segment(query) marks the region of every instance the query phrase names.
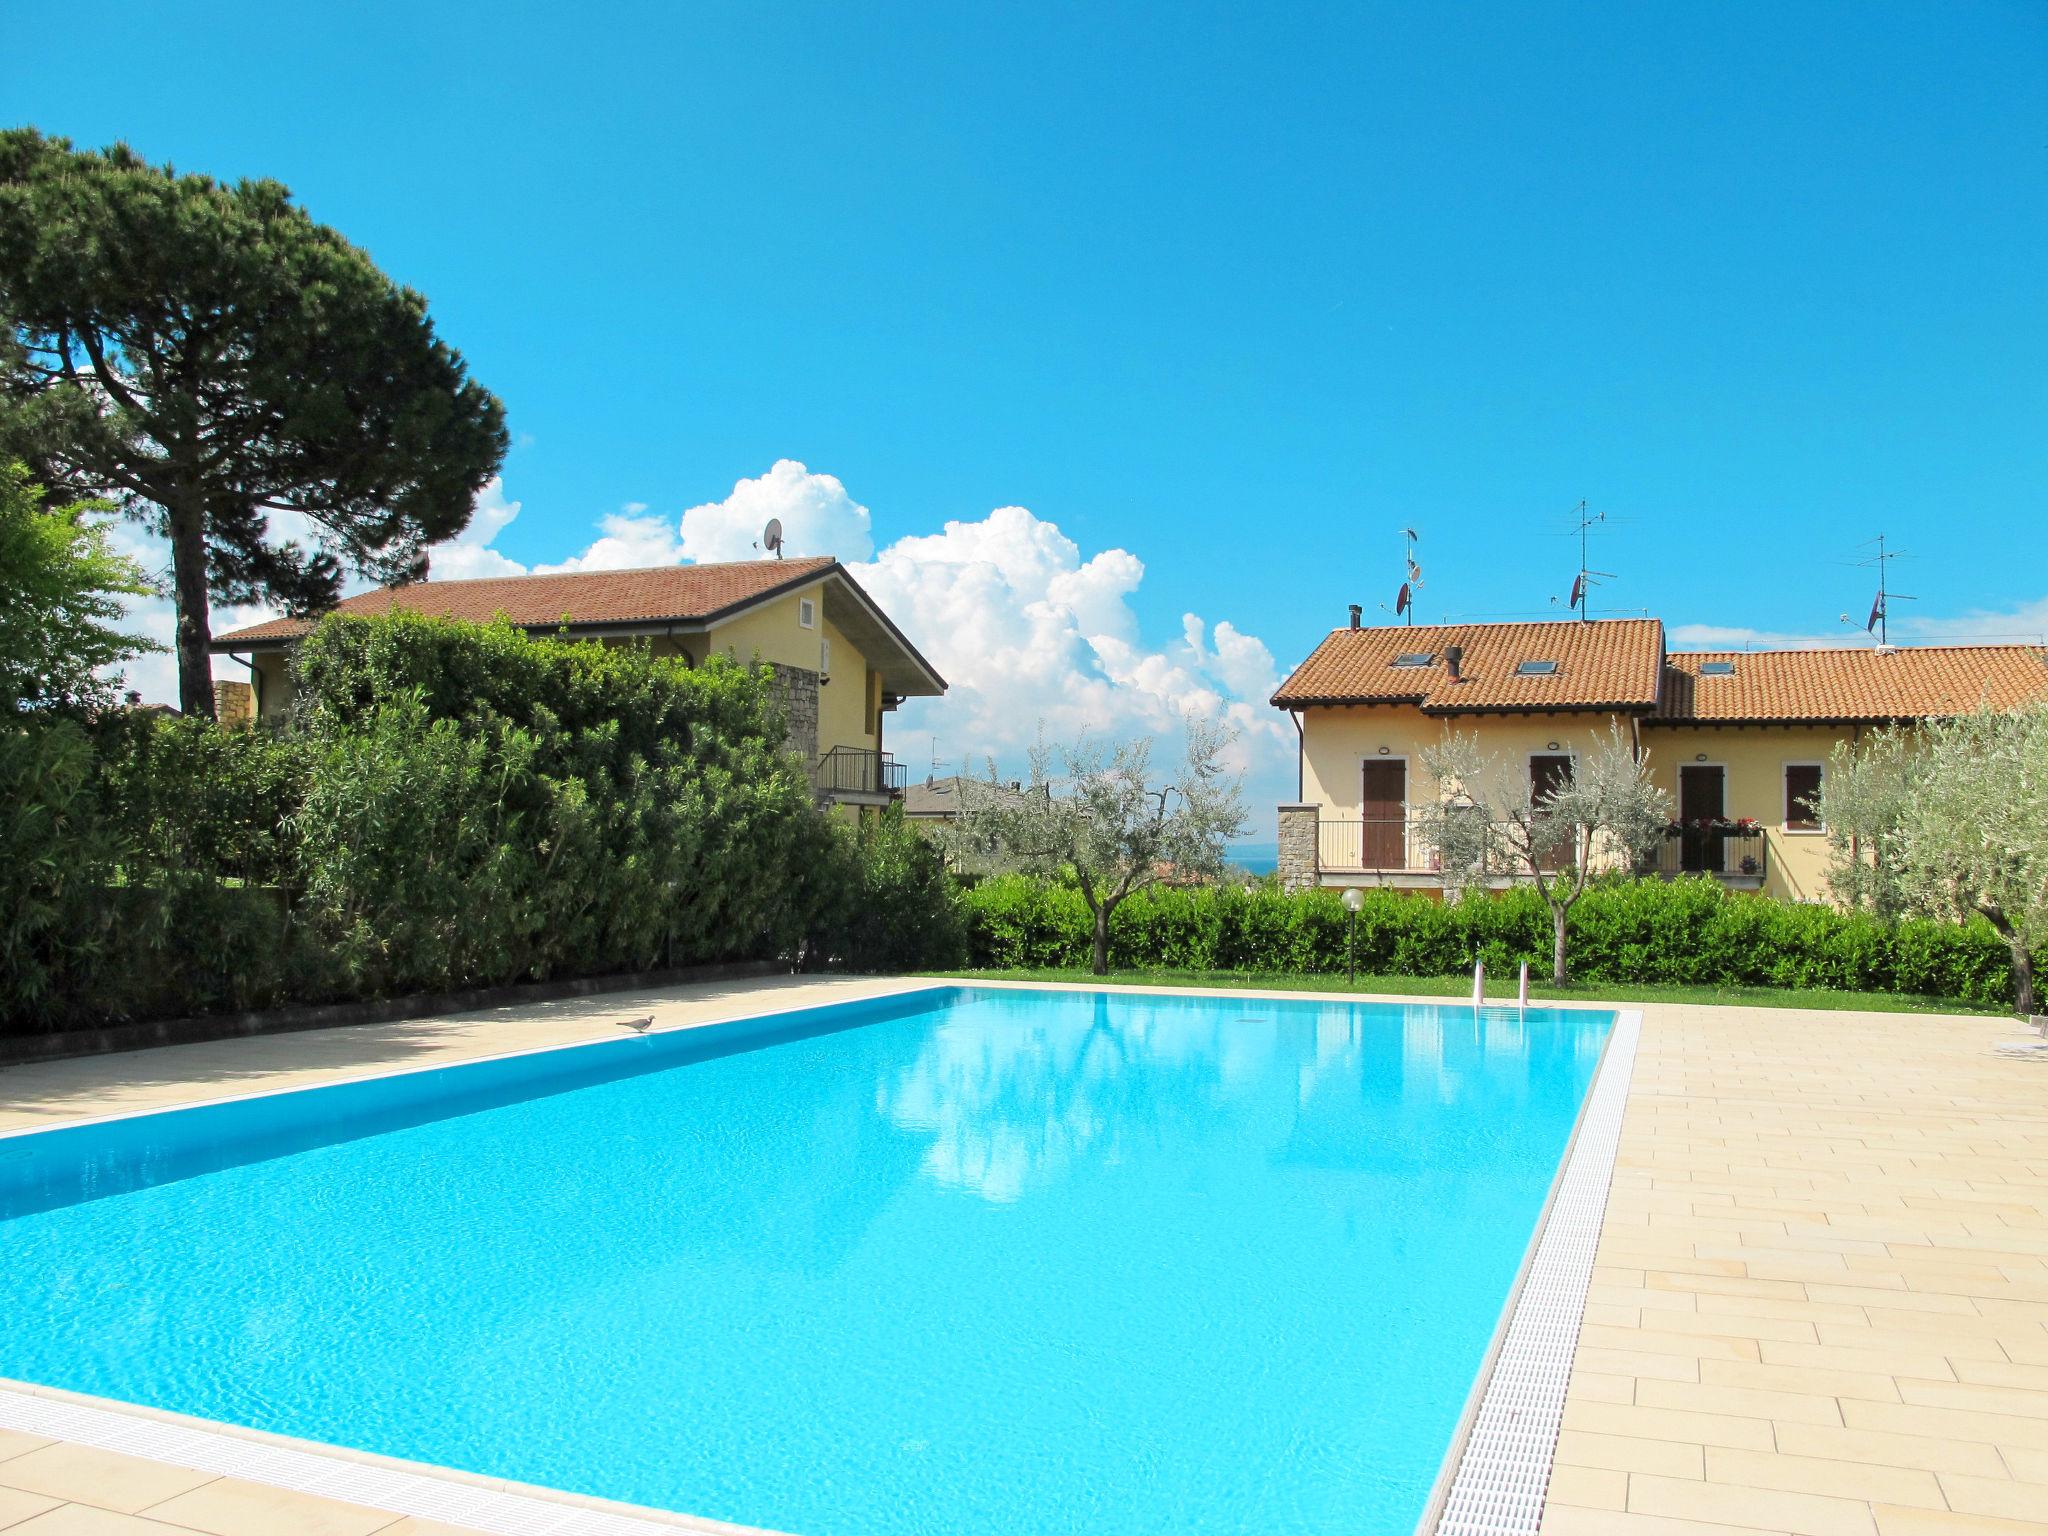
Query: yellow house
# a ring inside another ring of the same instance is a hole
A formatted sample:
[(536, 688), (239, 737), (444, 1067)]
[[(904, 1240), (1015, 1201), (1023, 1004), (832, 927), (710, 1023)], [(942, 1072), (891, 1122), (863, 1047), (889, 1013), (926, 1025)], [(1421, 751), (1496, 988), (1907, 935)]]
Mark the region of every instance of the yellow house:
[[(947, 684), (836, 560), (821, 557), (457, 581), (427, 581), (369, 592), (341, 601), (337, 612), (367, 616), (399, 610), (478, 621), (503, 618), (526, 631), (609, 644), (641, 643), (697, 666), (713, 654), (771, 665), (788, 716), (791, 746), (805, 757), (822, 800), (851, 808), (882, 806), (902, 793), (902, 771), (883, 746), (885, 716), (907, 698), (941, 696)], [(279, 619), (216, 636), (210, 649), (248, 665), (256, 717), (274, 717), (290, 707), (291, 685), (289, 650), (312, 626), (307, 620)]]
[(1666, 652), (1662, 622), (1655, 619), (1361, 627), (1354, 608), (1351, 626), (1333, 631), (1278, 689), (1271, 702), (1291, 714), (1300, 739), (1297, 801), (1280, 807), (1280, 874), (1289, 885), (1377, 885), (1440, 892), (1443, 878), (1416, 833), (1414, 811), (1444, 790), (1426, 770), (1421, 755), (1454, 731), (1473, 735), (1487, 753), (1525, 764), (1534, 794), (1561, 776), (1587, 744), (1618, 728), (1672, 800), (1674, 828), (1647, 862), (1654, 874), (1700, 873), (1788, 899), (1825, 900), (1826, 836), (1812, 809), (1832, 749), (1878, 726), (1952, 716), (1986, 706), (2003, 710), (2048, 696), (2048, 649), (2025, 645), (1890, 646), (1766, 652)]

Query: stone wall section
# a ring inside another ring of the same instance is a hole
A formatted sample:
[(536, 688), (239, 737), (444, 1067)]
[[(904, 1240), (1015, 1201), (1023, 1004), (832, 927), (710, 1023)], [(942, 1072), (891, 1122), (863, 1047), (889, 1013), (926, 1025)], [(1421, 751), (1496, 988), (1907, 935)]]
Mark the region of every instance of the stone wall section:
[(816, 763), (819, 753), (819, 674), (815, 671), (779, 663), (771, 663), (772, 690), (777, 702), (784, 711), (787, 723), (787, 746), (801, 755), (806, 764)]
[(1317, 835), (1321, 807), (1315, 804), (1283, 804), (1278, 807), (1278, 856), (1277, 871), (1283, 888), (1292, 892), (1317, 885), (1318, 869)]

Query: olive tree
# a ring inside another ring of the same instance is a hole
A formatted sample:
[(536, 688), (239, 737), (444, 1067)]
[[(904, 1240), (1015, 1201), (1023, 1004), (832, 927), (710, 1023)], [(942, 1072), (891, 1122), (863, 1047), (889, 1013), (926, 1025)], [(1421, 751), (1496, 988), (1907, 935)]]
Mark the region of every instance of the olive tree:
[(1840, 900), (1886, 915), (1920, 914), (1960, 921), (1982, 916), (2010, 949), (2017, 1012), (2024, 1018), (2037, 1010), (2036, 954), (2048, 940), (2048, 704), (2010, 713), (1980, 712), (1907, 730), (1880, 730), (1859, 747), (1837, 746), (1824, 779), (1819, 805), (1831, 845), (1830, 891)]
[(962, 777), (960, 812), (950, 835), (958, 858), (1053, 878), (1070, 872), (1093, 917), (1092, 968), (1095, 975), (1107, 974), (1110, 919), (1118, 905), (1134, 892), (1166, 878), (1219, 878), (1226, 868), (1224, 845), (1243, 828), (1242, 780), (1221, 761), (1232, 735), (1212, 723), (1192, 719), (1187, 723), (1185, 755), (1170, 777), (1154, 776), (1149, 738), (1108, 747), (1087, 739), (1056, 749), (1040, 739), (1029, 754), (1029, 775), (1020, 792), (999, 781), (992, 761), (984, 779)]
[(1475, 736), (1454, 732), (1421, 757), (1444, 791), (1417, 816), (1417, 837), (1437, 852), (1448, 894), (1492, 873), (1527, 878), (1544, 898), (1553, 921), (1553, 983), (1568, 982), (1568, 915), (1597, 872), (1627, 868), (1662, 836), (1670, 814), (1669, 796), (1650, 782), (1646, 755), (1639, 756), (1616, 724), (1574, 757), (1563, 781), (1539, 793), (1523, 760), (1483, 752)]

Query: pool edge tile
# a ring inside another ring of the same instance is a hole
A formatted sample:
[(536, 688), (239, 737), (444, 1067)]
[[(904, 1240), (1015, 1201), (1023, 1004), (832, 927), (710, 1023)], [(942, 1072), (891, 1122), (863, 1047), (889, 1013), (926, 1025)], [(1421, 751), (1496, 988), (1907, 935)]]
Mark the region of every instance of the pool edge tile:
[(275, 1434), (0, 1377), (0, 1428), (232, 1479), (473, 1530), (484, 1536), (661, 1536), (785, 1536), (774, 1531), (584, 1496)]
[(1536, 1536), (1541, 1523), (1584, 1311), (1606, 1212), (1642, 1027), (1641, 1009), (1617, 1009), (1602, 1061), (1503, 1316), (1417, 1530), (1417, 1536)]

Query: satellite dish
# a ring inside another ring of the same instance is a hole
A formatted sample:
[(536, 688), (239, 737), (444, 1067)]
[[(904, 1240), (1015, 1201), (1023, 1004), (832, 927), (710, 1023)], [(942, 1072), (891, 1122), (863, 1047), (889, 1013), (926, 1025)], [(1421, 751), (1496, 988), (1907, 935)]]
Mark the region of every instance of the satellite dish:
[(765, 527), (762, 538), (762, 546), (780, 560), (783, 543), (783, 531), (779, 518), (771, 518)]

